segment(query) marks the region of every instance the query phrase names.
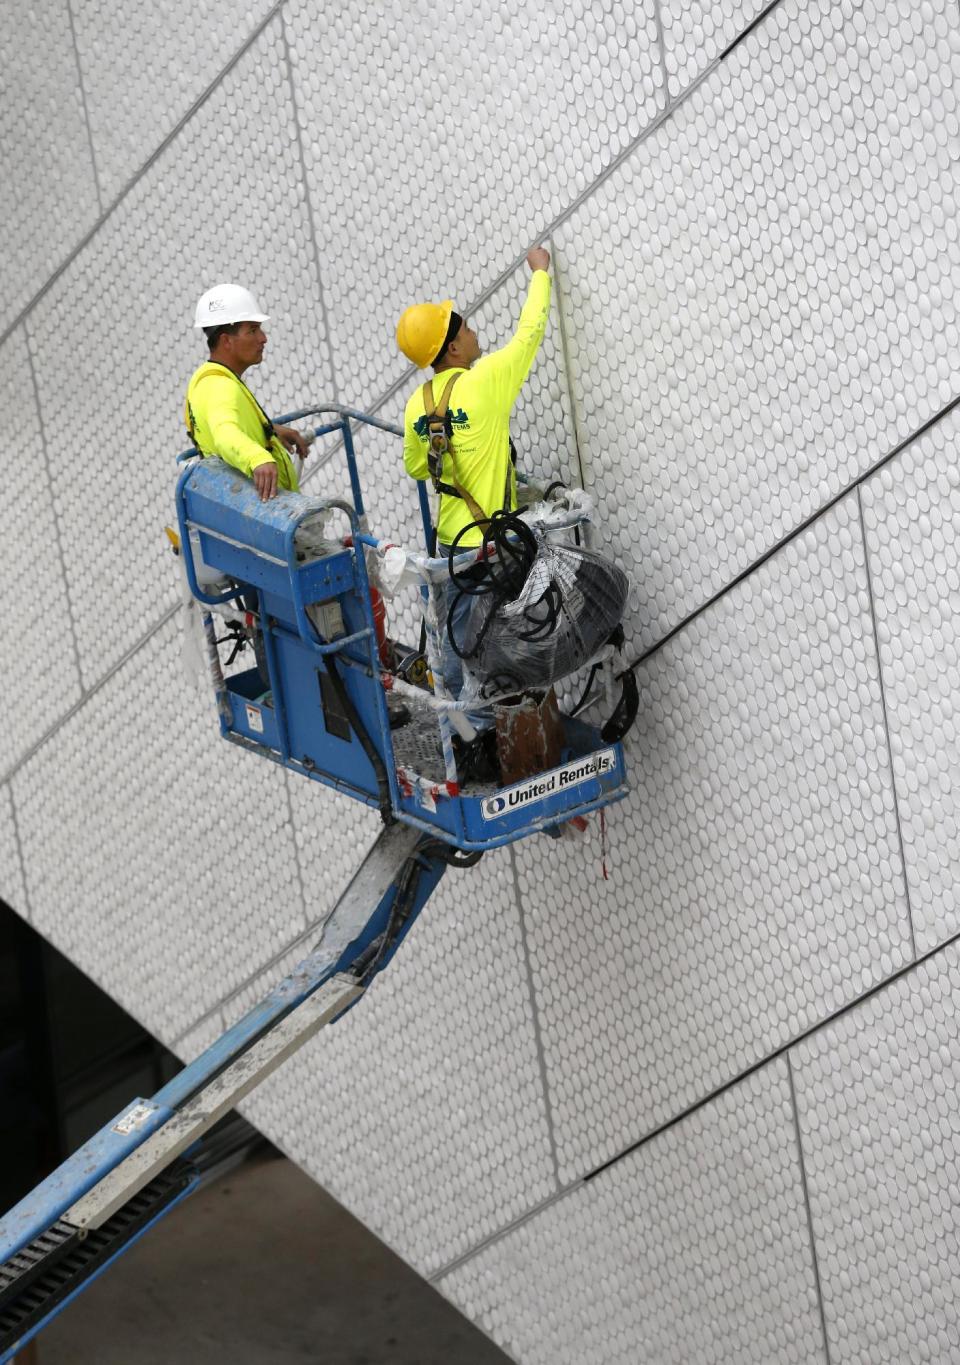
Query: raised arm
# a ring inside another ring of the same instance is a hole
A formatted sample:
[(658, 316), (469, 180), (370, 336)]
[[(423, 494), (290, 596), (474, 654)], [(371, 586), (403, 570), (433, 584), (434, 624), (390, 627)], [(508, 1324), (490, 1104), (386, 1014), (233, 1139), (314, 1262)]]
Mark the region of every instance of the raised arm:
[(506, 345), (478, 361), (475, 370), (494, 371), (496, 384), (501, 400), (508, 406), (512, 406), (527, 376), (544, 335), (549, 316), (551, 281), (547, 272), (551, 258), (545, 248), (537, 245), (527, 253), (527, 263), (532, 272), (526, 300), (514, 335)]

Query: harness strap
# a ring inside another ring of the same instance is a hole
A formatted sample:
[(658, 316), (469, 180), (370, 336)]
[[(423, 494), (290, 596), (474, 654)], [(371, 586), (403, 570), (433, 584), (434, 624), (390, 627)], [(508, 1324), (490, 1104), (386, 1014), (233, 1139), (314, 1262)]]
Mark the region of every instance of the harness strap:
[[(217, 361), (208, 361), (207, 364), (215, 366), (230, 376), (249, 397), (262, 423), (265, 448), (270, 453), (270, 443), (276, 434), (275, 427), (252, 392), (242, 379), (226, 366)], [(196, 435), (196, 419), (188, 398), (187, 403), (187, 431), (193, 444), (200, 450)]]
[[(433, 380), (425, 381), (422, 392), (426, 421), (428, 445), (428, 463), (435, 490), (439, 495), (456, 496), (463, 500), (475, 522), (485, 523), (490, 519), (475, 499), (457, 480), (452, 445), (452, 424), (447, 414), (452, 390), (461, 374), (457, 373), (451, 376), (445, 385), (438, 402), (434, 403)], [(450, 483), (443, 482), (444, 456), (449, 456)]]

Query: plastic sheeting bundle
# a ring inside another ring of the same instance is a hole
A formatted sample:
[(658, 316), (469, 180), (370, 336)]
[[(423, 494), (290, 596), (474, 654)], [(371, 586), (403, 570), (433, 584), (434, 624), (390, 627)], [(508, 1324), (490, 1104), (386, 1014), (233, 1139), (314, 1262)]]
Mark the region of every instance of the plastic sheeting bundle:
[(477, 594), (461, 638), (452, 641), (486, 696), (534, 688), (544, 688), (589, 662), (623, 619), (629, 583), (626, 574), (603, 556), (581, 547), (542, 539), (518, 593), (511, 600), (495, 587)]

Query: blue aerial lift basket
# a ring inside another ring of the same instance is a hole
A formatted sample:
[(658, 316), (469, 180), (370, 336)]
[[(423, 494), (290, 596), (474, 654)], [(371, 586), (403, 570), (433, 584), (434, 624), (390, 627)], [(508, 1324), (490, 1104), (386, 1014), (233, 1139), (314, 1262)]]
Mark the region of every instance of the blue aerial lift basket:
[[(578, 720), (565, 719), (562, 759), (557, 766), (505, 787), (459, 780), (451, 729), (455, 700), (416, 692), (382, 664), (366, 554), (387, 544), (368, 534), (351, 424), (362, 422), (401, 435), (397, 428), (349, 408), (305, 409), (286, 418), (328, 417), (315, 434), (342, 436), (352, 500), (323, 500), (288, 492), (262, 503), (251, 481), (217, 459), (190, 459), (179, 478), (176, 497), (184, 567), (191, 592), (208, 610), (205, 626), (222, 733), (229, 740), (379, 809), (386, 820), (400, 820), (463, 850), (483, 850), (557, 827), (621, 798), (626, 791), (623, 750), (619, 742), (604, 742), (599, 730)], [(212, 612), (227, 606), (246, 615), (258, 643), (258, 666), (224, 678), (217, 654)], [(424, 604), (428, 604), (430, 585), (446, 578), (449, 562), (421, 554), (410, 557), (420, 569)], [(414, 723), (397, 727), (387, 698), (402, 691), (415, 714)], [(559, 530), (576, 524), (584, 513), (545, 510), (542, 524)], [(435, 679), (440, 674), (436, 619), (426, 610), (428, 649)], [(330, 539), (324, 529), (337, 512), (349, 524), (349, 535)], [(201, 573), (219, 575), (228, 585), (214, 594), (200, 582)], [(420, 498), (426, 544), (431, 541), (429, 504), (422, 484)], [(464, 563), (476, 562), (474, 551), (463, 554)]]

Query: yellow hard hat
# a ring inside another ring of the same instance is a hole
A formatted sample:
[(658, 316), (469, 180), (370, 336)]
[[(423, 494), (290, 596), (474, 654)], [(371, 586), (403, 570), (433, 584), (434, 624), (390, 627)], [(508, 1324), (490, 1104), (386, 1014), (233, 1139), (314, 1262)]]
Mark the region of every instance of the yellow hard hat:
[(405, 355), (419, 367), (426, 367), (433, 362), (444, 343), (453, 310), (453, 300), (447, 300), (441, 303), (427, 303), (414, 305), (406, 309), (397, 324), (396, 335), (398, 346)]

